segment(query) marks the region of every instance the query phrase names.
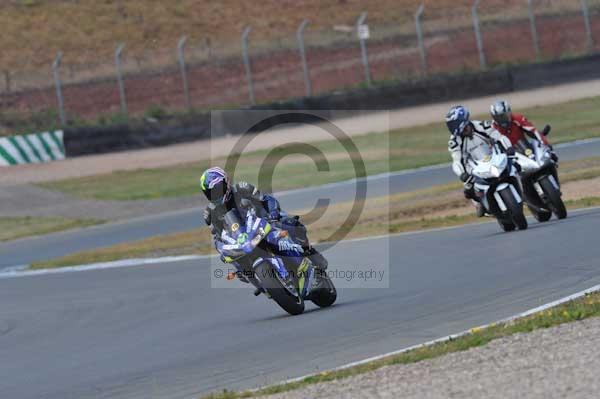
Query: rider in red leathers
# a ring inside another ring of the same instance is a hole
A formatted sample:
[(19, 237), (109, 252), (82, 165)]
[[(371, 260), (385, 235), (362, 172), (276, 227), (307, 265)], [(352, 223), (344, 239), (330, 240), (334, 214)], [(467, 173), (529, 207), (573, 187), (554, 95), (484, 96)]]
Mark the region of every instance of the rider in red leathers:
[[(531, 138), (539, 141), (548, 146), (552, 149), (545, 135), (539, 132), (533, 124), (524, 116), (520, 114), (513, 113), (509, 104), (505, 101), (499, 101), (491, 105), (491, 115), (493, 119), (493, 127), (499, 132), (510, 140), (512, 145), (516, 145), (521, 140), (525, 139), (525, 135)], [(552, 152), (553, 161), (557, 162), (558, 158), (554, 152)]]
[[(492, 105), (490, 110), (493, 121), (492, 126), (505, 137), (508, 138), (513, 146), (519, 147), (518, 143), (522, 140), (528, 141), (525, 136), (538, 141), (549, 147), (551, 160), (552, 159), (555, 165), (552, 174), (556, 182), (560, 182), (556, 168), (558, 167), (558, 157), (554, 152), (552, 147), (547, 140), (546, 135), (549, 131), (549, 125), (545, 128), (543, 133), (540, 133), (532, 123), (528, 121), (526, 117), (520, 114), (512, 113), (510, 105), (505, 101), (498, 101)], [(521, 179), (522, 186), (524, 195), (527, 200), (529, 208), (537, 219), (541, 221), (539, 214), (541, 207), (546, 208), (544, 204), (539, 203), (539, 195), (531, 183), (531, 179)], [(552, 213), (549, 213), (547, 218), (543, 218), (543, 221), (548, 220)], [(547, 213), (550, 211), (546, 210), (543, 212)]]

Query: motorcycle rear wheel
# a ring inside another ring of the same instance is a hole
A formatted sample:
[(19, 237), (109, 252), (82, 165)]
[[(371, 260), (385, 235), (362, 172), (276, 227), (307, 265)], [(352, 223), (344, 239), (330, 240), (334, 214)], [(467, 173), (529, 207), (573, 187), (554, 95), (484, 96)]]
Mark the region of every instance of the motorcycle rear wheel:
[(274, 301), (285, 311), (292, 315), (298, 315), (304, 312), (305, 305), (303, 299), (299, 296), (295, 296), (290, 293), (276, 276), (276, 272), (267, 262), (263, 262), (255, 268), (256, 276), (261, 282), (263, 287)]

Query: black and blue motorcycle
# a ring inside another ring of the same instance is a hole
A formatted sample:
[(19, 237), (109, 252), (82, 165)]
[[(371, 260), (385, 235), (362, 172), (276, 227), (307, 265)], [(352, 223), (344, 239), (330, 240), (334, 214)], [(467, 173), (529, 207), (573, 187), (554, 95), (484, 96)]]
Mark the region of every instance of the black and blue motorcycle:
[(335, 287), (326, 272), (315, 268), (305, 255), (302, 246), (294, 242), (293, 232), (272, 224), (257, 215), (254, 209), (249, 209), (244, 219), (237, 210), (233, 209), (224, 216), (224, 227), (221, 237), (221, 242), (217, 242), (217, 248), (224, 262), (234, 265), (237, 270), (235, 274), (240, 280), (254, 285), (256, 296), (264, 294), (291, 315), (297, 315), (303, 313), (305, 306), (304, 301), (309, 300), (321, 307), (329, 307), (337, 300), (337, 293)]

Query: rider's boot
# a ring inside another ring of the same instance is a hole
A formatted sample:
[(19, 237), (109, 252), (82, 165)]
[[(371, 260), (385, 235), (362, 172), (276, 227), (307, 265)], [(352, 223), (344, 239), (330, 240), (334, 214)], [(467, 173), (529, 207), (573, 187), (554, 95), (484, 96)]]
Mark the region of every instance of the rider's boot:
[(476, 209), (476, 216), (480, 218), (484, 216), (485, 216), (486, 213), (485, 209), (481, 203), (482, 202), (480, 202), (473, 200), (472, 201), (472, 202)]
[(481, 203), (477, 203), (476, 208), (476, 216), (480, 218), (484, 216), (485, 216), (486, 213), (485, 209)]

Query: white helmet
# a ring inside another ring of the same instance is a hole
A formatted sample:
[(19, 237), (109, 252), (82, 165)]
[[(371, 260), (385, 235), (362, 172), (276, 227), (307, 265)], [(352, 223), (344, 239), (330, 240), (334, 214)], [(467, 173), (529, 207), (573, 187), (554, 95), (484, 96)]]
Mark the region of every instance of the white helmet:
[(503, 100), (500, 100), (491, 105), (490, 109), (491, 115), (494, 121), (504, 128), (509, 128), (512, 118), (512, 113), (511, 108), (508, 102)]

